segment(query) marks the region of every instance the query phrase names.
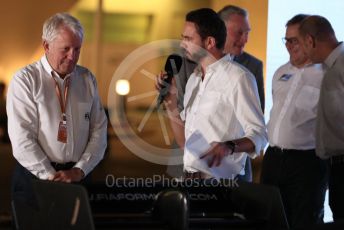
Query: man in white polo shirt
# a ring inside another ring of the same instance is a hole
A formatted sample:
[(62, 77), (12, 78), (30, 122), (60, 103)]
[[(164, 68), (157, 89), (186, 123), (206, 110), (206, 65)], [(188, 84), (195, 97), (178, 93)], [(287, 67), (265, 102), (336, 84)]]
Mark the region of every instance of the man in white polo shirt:
[(261, 182), (265, 184), (273, 185), (277, 186), (280, 190), (287, 218), (291, 228), (297, 228), (304, 227), (323, 222), (324, 211), (323, 207), (326, 188), (327, 176), (326, 162), (317, 157), (315, 153), (315, 134), (317, 107), (320, 89), (323, 77), (322, 65), (314, 65), (306, 55), (301, 47), (298, 29), (302, 20), (308, 16), (300, 14), (295, 16), (286, 23), (286, 35), (284, 39), (285, 44), (290, 56), (290, 61), (282, 66), (275, 72), (272, 83), (273, 106), (270, 113), (270, 119), (268, 123), (268, 128), (269, 146), (264, 156), (262, 168)]

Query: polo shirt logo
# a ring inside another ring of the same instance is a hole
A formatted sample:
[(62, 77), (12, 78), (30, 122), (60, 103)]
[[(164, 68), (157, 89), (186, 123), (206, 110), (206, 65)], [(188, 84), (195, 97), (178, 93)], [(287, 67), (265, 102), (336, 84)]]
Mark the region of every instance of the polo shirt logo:
[(287, 81), (294, 75), (290, 74), (284, 74), (278, 79), (281, 81)]
[(86, 121), (89, 121), (90, 119), (90, 113), (88, 112), (86, 113), (85, 113), (84, 117)]

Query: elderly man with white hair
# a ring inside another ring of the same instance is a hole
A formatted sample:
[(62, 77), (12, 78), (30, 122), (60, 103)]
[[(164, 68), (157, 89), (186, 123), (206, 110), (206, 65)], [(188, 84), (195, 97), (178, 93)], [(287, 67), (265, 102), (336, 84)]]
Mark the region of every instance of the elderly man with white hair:
[(13, 177), (12, 192), (13, 198), (22, 198), (27, 201), (32, 201), (31, 179), (39, 179), (66, 182), (78, 182), (86, 180), (88, 175), (103, 157), (106, 146), (107, 119), (98, 94), (96, 79), (88, 69), (77, 65), (83, 38), (83, 28), (77, 19), (66, 13), (57, 13), (44, 22), (42, 39), (45, 54), (40, 60), (21, 69), (15, 74), (9, 86), (7, 98), (7, 107), (9, 134), (13, 149), (13, 154), (17, 162)]

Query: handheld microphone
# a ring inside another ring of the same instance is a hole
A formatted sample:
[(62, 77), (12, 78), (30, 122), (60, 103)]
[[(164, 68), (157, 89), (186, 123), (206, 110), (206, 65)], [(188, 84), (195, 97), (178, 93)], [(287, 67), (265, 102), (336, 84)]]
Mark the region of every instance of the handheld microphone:
[(160, 91), (157, 101), (157, 107), (158, 109), (160, 105), (163, 101), (165, 97), (168, 93), (170, 88), (172, 79), (174, 75), (178, 74), (181, 68), (182, 64), (182, 57), (176, 54), (172, 54), (170, 55), (169, 55), (166, 61), (164, 70), (167, 74), (167, 78), (165, 79), (164, 80), (162, 88)]

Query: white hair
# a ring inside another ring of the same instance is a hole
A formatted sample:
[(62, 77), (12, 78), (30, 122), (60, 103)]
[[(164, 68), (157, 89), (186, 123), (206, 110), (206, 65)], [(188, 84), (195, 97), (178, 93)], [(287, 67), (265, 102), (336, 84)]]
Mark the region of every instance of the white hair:
[(67, 27), (76, 35), (82, 40), (83, 38), (83, 28), (79, 21), (74, 17), (67, 13), (57, 13), (45, 21), (43, 27), (42, 39), (47, 42), (49, 43), (53, 41), (55, 39), (58, 34), (61, 27)]
[(248, 17), (248, 13), (246, 9), (233, 5), (228, 5), (226, 6), (218, 12), (218, 14), (222, 20), (226, 22), (227, 21), (230, 19), (230, 16), (235, 15), (240, 15), (244, 17)]

